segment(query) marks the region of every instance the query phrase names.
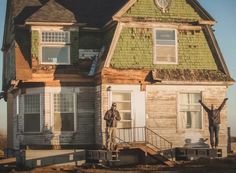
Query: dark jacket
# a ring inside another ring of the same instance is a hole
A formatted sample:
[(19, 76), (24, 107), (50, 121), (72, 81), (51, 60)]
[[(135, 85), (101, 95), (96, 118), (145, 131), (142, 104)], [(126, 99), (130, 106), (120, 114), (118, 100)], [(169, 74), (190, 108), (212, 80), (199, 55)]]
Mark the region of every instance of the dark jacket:
[(208, 108), (203, 102), (201, 102), (199, 103), (203, 106), (204, 110), (208, 113), (209, 126), (212, 126), (217, 125), (221, 123), (220, 116), (220, 112), (223, 108), (227, 100), (225, 99), (219, 107), (220, 108), (214, 109), (213, 110)]
[(106, 126), (109, 127), (117, 127), (117, 121), (120, 121), (121, 119), (119, 111), (110, 109), (111, 110), (109, 110), (105, 113), (104, 120), (106, 120)]

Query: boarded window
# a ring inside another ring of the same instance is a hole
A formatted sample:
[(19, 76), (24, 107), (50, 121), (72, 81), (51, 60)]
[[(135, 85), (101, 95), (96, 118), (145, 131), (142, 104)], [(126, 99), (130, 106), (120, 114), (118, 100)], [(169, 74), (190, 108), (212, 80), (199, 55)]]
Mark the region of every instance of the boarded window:
[(201, 99), (201, 94), (199, 93), (181, 93), (179, 99), (180, 104), (179, 107), (179, 111), (178, 123), (180, 128), (187, 129), (202, 129), (202, 116), (201, 107), (198, 101)]
[(112, 102), (113, 102), (117, 103), (117, 110), (120, 112), (121, 120), (118, 124), (118, 128), (131, 128), (132, 126), (131, 108), (131, 93), (119, 92), (113, 92), (112, 95)]
[(73, 94), (54, 94), (54, 130), (57, 131), (74, 131), (74, 103)]
[(70, 64), (70, 45), (69, 47), (70, 41), (70, 32), (64, 31), (43, 31), (41, 34), (41, 62), (45, 64)]
[(40, 132), (40, 95), (38, 94), (34, 94), (36, 95), (25, 95), (24, 98), (24, 132)]
[(155, 32), (155, 52), (154, 63), (160, 64), (169, 63), (177, 63), (177, 51), (176, 46), (177, 48), (176, 41), (176, 30), (170, 30), (156, 29)]

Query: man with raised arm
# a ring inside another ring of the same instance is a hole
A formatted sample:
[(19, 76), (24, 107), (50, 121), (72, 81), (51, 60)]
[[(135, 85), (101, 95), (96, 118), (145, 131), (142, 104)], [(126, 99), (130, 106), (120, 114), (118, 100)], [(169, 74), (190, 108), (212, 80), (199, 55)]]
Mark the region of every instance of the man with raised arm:
[[(220, 127), (219, 124), (221, 123), (220, 118), (220, 113), (223, 108), (225, 104), (228, 99), (229, 98), (225, 98), (221, 104), (218, 108), (214, 108), (214, 105), (212, 104), (210, 109), (201, 101), (203, 100), (199, 100), (199, 102), (207, 113), (208, 115), (209, 125), (210, 139), (211, 147), (213, 148), (215, 147), (216, 149), (219, 143), (219, 131)], [(214, 139), (215, 136), (215, 141)]]

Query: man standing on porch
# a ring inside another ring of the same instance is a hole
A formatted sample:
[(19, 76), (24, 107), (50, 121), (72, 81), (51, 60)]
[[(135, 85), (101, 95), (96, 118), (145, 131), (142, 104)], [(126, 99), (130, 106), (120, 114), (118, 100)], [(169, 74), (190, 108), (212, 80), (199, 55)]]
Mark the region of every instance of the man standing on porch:
[(117, 125), (117, 121), (120, 121), (121, 119), (120, 114), (118, 110), (116, 110), (117, 106), (116, 103), (112, 103), (112, 105), (111, 109), (106, 112), (104, 118), (105, 121), (106, 119), (106, 148), (109, 150), (113, 150), (115, 145), (116, 131)]
[[(217, 147), (219, 143), (219, 131), (220, 127), (219, 124), (221, 123), (220, 118), (220, 112), (223, 108), (225, 104), (228, 99), (229, 98), (225, 98), (219, 107), (215, 109), (214, 108), (213, 104), (211, 105), (211, 109), (208, 108), (202, 101), (203, 100), (199, 100), (199, 102), (207, 113), (208, 114), (209, 126), (210, 137), (210, 141), (212, 148), (217, 148)], [(215, 135), (215, 139), (214, 141), (214, 137)]]

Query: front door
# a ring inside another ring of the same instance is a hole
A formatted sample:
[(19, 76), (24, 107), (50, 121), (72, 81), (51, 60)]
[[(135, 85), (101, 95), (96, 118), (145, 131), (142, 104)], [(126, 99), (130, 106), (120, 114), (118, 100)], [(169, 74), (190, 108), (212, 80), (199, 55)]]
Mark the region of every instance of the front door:
[(141, 127), (145, 127), (145, 92), (127, 91), (113, 91), (112, 94), (112, 102), (118, 103), (117, 104), (117, 109), (120, 113), (121, 117), (121, 121), (118, 123), (117, 132), (117, 140), (121, 142), (128, 142), (139, 141), (143, 140), (144, 136), (143, 128)]

